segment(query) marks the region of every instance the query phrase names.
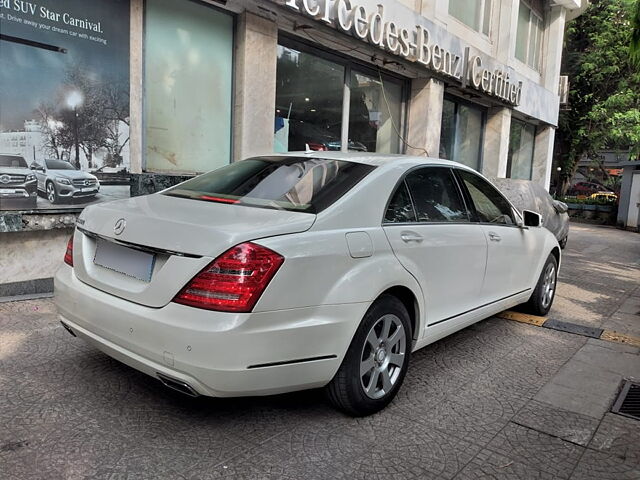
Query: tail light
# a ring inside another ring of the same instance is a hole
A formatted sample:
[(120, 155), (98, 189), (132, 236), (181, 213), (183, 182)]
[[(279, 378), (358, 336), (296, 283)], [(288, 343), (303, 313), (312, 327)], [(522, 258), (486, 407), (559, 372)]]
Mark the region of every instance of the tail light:
[(319, 151), (326, 151), (328, 150), (326, 146), (322, 144), (314, 142), (311, 142), (306, 145), (308, 145), (310, 150)]
[(182, 304), (204, 309), (232, 312), (250, 312), (270, 281), (284, 261), (283, 257), (269, 249), (253, 243), (243, 243), (232, 248), (213, 261), (190, 281), (178, 294), (173, 301)]
[(70, 266), (73, 267), (73, 248), (74, 236), (73, 233), (68, 241), (66, 251), (64, 257), (64, 262)]

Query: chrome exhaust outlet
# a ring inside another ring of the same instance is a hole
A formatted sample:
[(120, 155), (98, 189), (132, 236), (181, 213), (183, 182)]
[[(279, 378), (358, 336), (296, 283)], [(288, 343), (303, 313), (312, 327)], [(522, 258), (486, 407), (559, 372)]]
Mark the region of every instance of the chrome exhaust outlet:
[(162, 383), (167, 387), (189, 396), (194, 397), (198, 397), (199, 393), (194, 390), (190, 385), (180, 380), (174, 379), (156, 371), (157, 376)]
[(76, 335), (73, 331), (67, 324), (62, 321), (60, 321), (61, 325), (65, 328), (65, 330), (69, 333), (74, 337), (76, 337)]

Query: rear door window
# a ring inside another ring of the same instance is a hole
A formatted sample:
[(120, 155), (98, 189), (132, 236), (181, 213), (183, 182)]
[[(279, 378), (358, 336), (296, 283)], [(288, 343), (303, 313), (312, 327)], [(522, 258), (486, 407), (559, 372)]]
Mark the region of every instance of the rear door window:
[(340, 198), (376, 167), (342, 160), (300, 157), (261, 157), (239, 161), (184, 182), (164, 192), (165, 195), (175, 196), (197, 200), (314, 213), (324, 210)]
[(384, 223), (408, 223), (416, 221), (416, 216), (405, 180), (397, 188), (390, 201), (385, 214)]

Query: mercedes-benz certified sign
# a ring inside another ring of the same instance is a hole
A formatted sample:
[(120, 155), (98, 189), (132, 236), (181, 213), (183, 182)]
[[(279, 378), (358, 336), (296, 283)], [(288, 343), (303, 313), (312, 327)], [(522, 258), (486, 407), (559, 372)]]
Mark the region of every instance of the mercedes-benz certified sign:
[(126, 220), (123, 218), (119, 218), (116, 222), (114, 226), (114, 231), (115, 235), (119, 235), (125, 230), (126, 224)]

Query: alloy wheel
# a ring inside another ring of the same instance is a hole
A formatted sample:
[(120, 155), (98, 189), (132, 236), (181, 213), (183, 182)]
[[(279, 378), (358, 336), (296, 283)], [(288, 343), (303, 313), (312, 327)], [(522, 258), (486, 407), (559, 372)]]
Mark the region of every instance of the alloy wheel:
[(366, 338), (360, 357), (360, 379), (362, 387), (369, 398), (378, 399), (388, 394), (399, 379), (406, 353), (407, 344), (406, 333), (400, 318), (393, 314), (386, 314), (380, 318), (373, 324)]
[(551, 263), (549, 263), (546, 268), (544, 273), (544, 277), (542, 289), (542, 305), (545, 309), (549, 307), (553, 299), (555, 291), (556, 281), (556, 270), (555, 266)]
[(47, 192), (47, 198), (52, 204), (55, 200), (55, 195), (56, 197), (55, 188), (52, 183), (48, 183), (46, 188)]

